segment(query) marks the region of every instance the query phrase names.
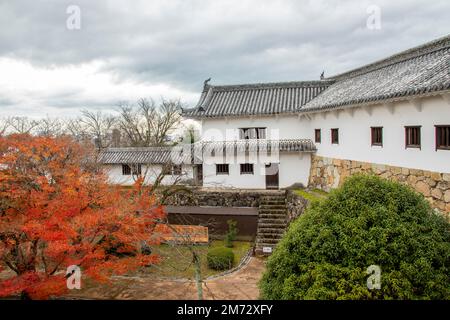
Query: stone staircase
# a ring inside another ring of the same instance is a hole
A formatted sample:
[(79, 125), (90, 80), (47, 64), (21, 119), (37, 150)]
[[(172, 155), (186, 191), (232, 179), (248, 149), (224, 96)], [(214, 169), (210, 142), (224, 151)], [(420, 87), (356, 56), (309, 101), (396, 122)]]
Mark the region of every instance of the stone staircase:
[(273, 250), (282, 237), (287, 227), (287, 217), (286, 196), (284, 192), (282, 193), (280, 192), (262, 196), (259, 207), (258, 227), (256, 239), (256, 246), (255, 250), (257, 255), (269, 255), (272, 253), (267, 251)]

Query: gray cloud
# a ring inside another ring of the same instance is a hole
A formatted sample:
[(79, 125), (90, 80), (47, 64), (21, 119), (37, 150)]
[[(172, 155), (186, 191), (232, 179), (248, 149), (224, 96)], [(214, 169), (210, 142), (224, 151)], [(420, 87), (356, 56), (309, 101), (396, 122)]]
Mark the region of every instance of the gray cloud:
[[(130, 81), (145, 85), (164, 84), (190, 94), (199, 93), (203, 79), (212, 76), (214, 83), (236, 83), (317, 79), (323, 69), (327, 75), (336, 74), (444, 35), (450, 30), (448, 15), (450, 4), (447, 0), (353, 1), (251, 1), (247, 0), (225, 1), (181, 0), (141, 1), (32, 1), (17, 0), (0, 2), (0, 56), (26, 61), (38, 68), (58, 68), (69, 65), (77, 66), (101, 60), (101, 72), (113, 74), (115, 83)], [(49, 96), (48, 106), (57, 108), (74, 106), (103, 108), (113, 101), (122, 100), (119, 96), (78, 98), (79, 88), (61, 92), (53, 92), (51, 87), (42, 97)], [(80, 6), (82, 19), (81, 30), (69, 31), (66, 27), (66, 7), (73, 4)], [(374, 4), (380, 6), (382, 22), (380, 31), (366, 29), (367, 7)], [(185, 100), (193, 104), (192, 95)]]

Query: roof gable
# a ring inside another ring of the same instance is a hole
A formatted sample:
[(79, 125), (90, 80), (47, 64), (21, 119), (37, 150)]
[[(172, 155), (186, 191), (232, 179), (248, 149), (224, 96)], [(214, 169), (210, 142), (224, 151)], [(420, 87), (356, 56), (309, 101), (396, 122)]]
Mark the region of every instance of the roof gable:
[(185, 110), (183, 115), (187, 117), (198, 118), (221, 117), (249, 115), (269, 115), (287, 113), (292, 113), (315, 97), (328, 87), (334, 81), (310, 81), (308, 82), (292, 82), (220, 86), (213, 86), (206, 84), (198, 104), (194, 109)]

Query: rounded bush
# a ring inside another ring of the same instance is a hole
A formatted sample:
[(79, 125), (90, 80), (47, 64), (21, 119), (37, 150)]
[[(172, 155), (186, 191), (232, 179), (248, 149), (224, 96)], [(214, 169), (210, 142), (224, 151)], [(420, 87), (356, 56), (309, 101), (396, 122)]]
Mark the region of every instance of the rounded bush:
[[(260, 283), (262, 298), (269, 299), (450, 299), (450, 231), (449, 224), (444, 217), (434, 212), (422, 195), (415, 192), (407, 186), (370, 175), (356, 175), (347, 179), (342, 187), (331, 192), (328, 198), (313, 204), (304, 214), (294, 221), (268, 261), (266, 270)], [(368, 289), (368, 283), (372, 277), (367, 270), (372, 264), (381, 267), (381, 285), (379, 289)]]
[(214, 270), (225, 270), (229, 269), (233, 266), (234, 258), (234, 254), (232, 250), (232, 249), (227, 248), (223, 247), (218, 247), (216, 248), (210, 249), (207, 254), (207, 261), (208, 267)]

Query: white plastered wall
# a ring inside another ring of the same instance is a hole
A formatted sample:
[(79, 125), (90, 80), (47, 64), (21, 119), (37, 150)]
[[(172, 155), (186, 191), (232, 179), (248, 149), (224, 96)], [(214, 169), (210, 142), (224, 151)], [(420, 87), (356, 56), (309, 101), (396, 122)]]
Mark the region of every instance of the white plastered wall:
[[(104, 165), (104, 168), (107, 175), (110, 183), (115, 184), (126, 186), (134, 185), (134, 180), (133, 176), (129, 175), (122, 175), (122, 164), (114, 164), (112, 165)], [(193, 179), (193, 170), (192, 166), (188, 165), (182, 165), (182, 176), (175, 176), (167, 175), (163, 178), (162, 183), (164, 185), (170, 185), (174, 183), (178, 179), (179, 182), (184, 182), (188, 180)], [(145, 174), (145, 180), (146, 184), (152, 184), (156, 179), (161, 172), (163, 166), (159, 165), (142, 165), (141, 171), (143, 176)]]

